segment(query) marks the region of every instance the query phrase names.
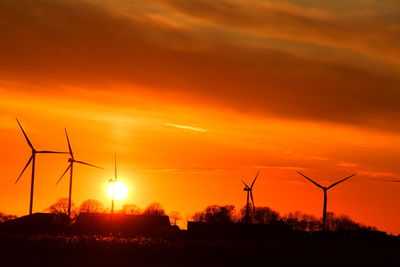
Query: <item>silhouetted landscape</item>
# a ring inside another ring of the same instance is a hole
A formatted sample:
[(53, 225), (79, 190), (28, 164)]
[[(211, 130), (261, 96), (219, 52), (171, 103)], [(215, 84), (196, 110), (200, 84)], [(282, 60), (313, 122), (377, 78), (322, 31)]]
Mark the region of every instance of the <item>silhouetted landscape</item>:
[(172, 217), (166, 215), (160, 204), (154, 203), (141, 212), (136, 209), (124, 209), (111, 213), (98, 212), (104, 209), (100, 202), (93, 200), (84, 201), (78, 209), (74, 209), (73, 223), (68, 221), (66, 199), (61, 199), (49, 208), (50, 213), (40, 213), (19, 217), (1, 214), (0, 243), (3, 262), (10, 265), (24, 264), (66, 266), (73, 264), (83, 265), (122, 266), (138, 265), (143, 266), (212, 266), (284, 265), (288, 266), (302, 264), (309, 266), (382, 266), (397, 266), (400, 246), (400, 238), (354, 222), (346, 215), (338, 216), (329, 212), (327, 223), (329, 231), (321, 231), (323, 222), (315, 217), (299, 212), (290, 213), (283, 216), (268, 207), (257, 207), (247, 218), (246, 206), (236, 213), (233, 205), (220, 206), (216, 205), (208, 206), (202, 211), (195, 213), (187, 226), (187, 230), (181, 230), (175, 224), (171, 224)]

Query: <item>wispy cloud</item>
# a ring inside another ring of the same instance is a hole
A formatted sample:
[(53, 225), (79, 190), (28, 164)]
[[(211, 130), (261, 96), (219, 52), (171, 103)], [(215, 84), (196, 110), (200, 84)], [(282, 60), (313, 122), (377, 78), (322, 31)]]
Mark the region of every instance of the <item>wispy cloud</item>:
[(187, 125), (183, 125), (168, 123), (166, 123), (165, 126), (173, 127), (181, 129), (190, 130), (200, 132), (207, 132), (207, 130), (202, 128), (189, 126)]
[(289, 170), (294, 171), (299, 170), (303, 170), (304, 168), (305, 167), (293, 166), (268, 166), (260, 165), (258, 166), (250, 166), (251, 168), (260, 169), (272, 169)]
[(337, 163), (337, 166), (342, 167), (347, 167), (351, 168), (355, 167), (359, 167), (359, 165), (355, 163), (349, 162), (341, 161)]
[(209, 168), (203, 167), (205, 168), (163, 168), (145, 169), (142, 171), (147, 172), (189, 172), (193, 173), (204, 172), (218, 172), (223, 171), (228, 169), (218, 168)]
[(398, 175), (394, 173), (387, 172), (373, 171), (358, 171), (357, 173), (360, 175), (364, 175), (368, 176), (372, 178), (376, 178), (381, 177), (387, 178), (394, 177), (392, 178), (398, 177)]

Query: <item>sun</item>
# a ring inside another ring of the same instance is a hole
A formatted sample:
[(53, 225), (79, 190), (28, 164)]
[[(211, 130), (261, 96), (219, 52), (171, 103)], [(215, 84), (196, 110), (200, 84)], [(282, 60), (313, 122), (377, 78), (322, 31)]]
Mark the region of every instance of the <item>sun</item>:
[(109, 184), (108, 189), (108, 194), (110, 198), (114, 198), (116, 200), (121, 200), (125, 198), (127, 196), (128, 192), (128, 187), (123, 182), (117, 181), (118, 182), (113, 182)]

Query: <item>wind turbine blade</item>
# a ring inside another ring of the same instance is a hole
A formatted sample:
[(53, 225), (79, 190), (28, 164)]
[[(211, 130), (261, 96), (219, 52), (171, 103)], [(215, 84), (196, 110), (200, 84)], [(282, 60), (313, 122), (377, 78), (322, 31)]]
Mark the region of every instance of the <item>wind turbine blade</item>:
[(68, 154), (68, 152), (64, 152), (52, 151), (36, 151), (36, 153), (41, 153), (45, 154), (48, 153), (63, 154)]
[(257, 178), (259, 174), (259, 170), (253, 181), (250, 187), (250, 188), (254, 188), (253, 187)]
[(68, 134), (66, 128), (64, 128), (65, 132), (68, 145), (69, 151), (70, 154), (73, 159), (74, 159), (72, 150), (69, 139)]
[(251, 190), (250, 192), (250, 197), (253, 205), (253, 209), (255, 209), (254, 200), (253, 195)]
[(356, 175), (357, 174), (353, 174), (349, 176), (331, 185), (326, 189), (329, 189), (346, 180)]
[(26, 169), (31, 162), (33, 158), (33, 154), (29, 159), (27, 163), (18, 177), (15, 183), (16, 184), (19, 180)]
[(16, 120), (25, 137), (28, 144), (31, 148), (33, 151), (34, 149), (34, 148), (28, 137), (25, 132), (17, 118), (16, 119)]
[(90, 166), (102, 169), (104, 168), (94, 165), (84, 162), (80, 161), (76, 161), (74, 162), (78, 163)]
[(301, 175), (308, 180), (314, 184), (322, 189), (325, 188), (319, 184), (306, 176), (300, 172), (298, 170), (297, 173)]
[(116, 151), (115, 153), (115, 180), (117, 180), (117, 166), (116, 155)]
[(58, 185), (58, 184), (62, 179), (64, 176), (68, 171), (71, 167), (71, 165), (74, 163), (71, 163), (64, 172), (57, 182), (56, 185)]
[(250, 188), (243, 180), (241, 180), (243, 184), (244, 184), (247, 189), (251, 189)]

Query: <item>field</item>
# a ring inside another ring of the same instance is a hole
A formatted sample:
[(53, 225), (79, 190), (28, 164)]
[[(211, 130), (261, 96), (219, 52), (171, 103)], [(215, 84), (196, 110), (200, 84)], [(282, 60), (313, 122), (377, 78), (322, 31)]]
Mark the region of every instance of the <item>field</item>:
[(329, 242), (313, 239), (289, 242), (270, 241), (230, 240), (201, 239), (189, 237), (186, 233), (182, 232), (168, 238), (152, 237), (125, 237), (74, 235), (48, 235), (4, 234), (0, 236), (2, 262), (1, 266), (118, 266), (295, 266), (300, 264), (307, 266), (399, 266), (398, 254), (400, 247), (398, 238), (393, 237), (383, 241), (375, 242), (341, 241)]

